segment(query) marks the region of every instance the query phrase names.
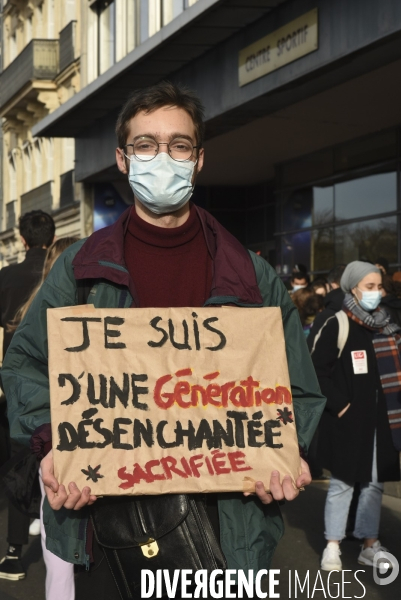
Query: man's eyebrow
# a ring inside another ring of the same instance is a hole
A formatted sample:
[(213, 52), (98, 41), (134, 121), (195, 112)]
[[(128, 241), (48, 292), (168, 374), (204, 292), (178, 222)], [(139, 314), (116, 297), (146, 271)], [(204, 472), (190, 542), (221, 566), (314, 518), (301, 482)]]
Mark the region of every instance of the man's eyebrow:
[[(169, 135), (167, 140), (162, 140), (165, 141), (170, 141), (176, 138), (181, 138), (186, 139), (193, 143), (193, 139), (190, 135), (178, 132), (174, 132)], [(134, 137), (131, 141), (135, 143), (138, 139), (140, 139), (144, 137), (149, 137), (155, 139), (157, 142), (157, 139), (161, 137), (152, 133), (144, 133), (142, 134)]]

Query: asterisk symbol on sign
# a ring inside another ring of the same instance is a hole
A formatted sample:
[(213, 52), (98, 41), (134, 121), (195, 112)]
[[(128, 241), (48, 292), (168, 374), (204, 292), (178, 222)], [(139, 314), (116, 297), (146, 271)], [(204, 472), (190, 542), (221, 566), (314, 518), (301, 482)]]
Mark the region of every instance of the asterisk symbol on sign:
[(290, 412), (286, 406), (283, 410), (279, 409), (277, 410), (278, 414), (278, 420), (281, 420), (285, 426), (288, 423), (292, 423), (293, 421), (292, 414), (291, 410)]
[(95, 482), (97, 482), (99, 478), (103, 478), (104, 476), (99, 473), (98, 472), (98, 471), (101, 467), (101, 465), (96, 466), (98, 467), (92, 468), (92, 467), (88, 465), (88, 470), (83, 469), (81, 470), (86, 476), (87, 474), (87, 480), (91, 479)]

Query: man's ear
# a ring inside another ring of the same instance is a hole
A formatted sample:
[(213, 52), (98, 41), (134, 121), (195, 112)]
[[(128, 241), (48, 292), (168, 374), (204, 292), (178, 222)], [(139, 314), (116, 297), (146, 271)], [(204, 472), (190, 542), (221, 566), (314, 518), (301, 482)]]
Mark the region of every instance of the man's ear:
[(202, 147), (199, 151), (198, 156), (197, 167), (197, 171), (198, 173), (202, 170), (204, 162), (204, 148)]
[(120, 148), (116, 148), (116, 161), (118, 168), (123, 174), (127, 175), (128, 173), (127, 164), (127, 160), (122, 149)]

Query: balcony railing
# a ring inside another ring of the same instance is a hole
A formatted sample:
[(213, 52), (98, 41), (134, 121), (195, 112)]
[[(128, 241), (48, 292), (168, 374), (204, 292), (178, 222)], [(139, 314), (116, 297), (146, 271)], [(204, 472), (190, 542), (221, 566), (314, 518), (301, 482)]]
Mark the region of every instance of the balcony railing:
[(16, 222), (16, 200), (9, 202), (6, 205), (6, 229), (10, 229), (15, 226)]
[(75, 173), (74, 169), (60, 175), (60, 208), (63, 208), (75, 202), (75, 179), (74, 177)]
[(53, 197), (53, 181), (48, 181), (48, 182), (22, 195), (21, 196), (21, 215), (22, 215), (33, 210), (42, 210), (45, 212), (50, 213), (52, 209)]
[(29, 82), (35, 80), (51, 80), (55, 78), (59, 71), (59, 40), (41, 40), (37, 39), (31, 41), (25, 48), (10, 64), (0, 75), (0, 108), (23, 88)]
[(68, 66), (77, 58), (75, 53), (76, 51), (76, 21), (72, 21), (60, 31), (60, 73)]

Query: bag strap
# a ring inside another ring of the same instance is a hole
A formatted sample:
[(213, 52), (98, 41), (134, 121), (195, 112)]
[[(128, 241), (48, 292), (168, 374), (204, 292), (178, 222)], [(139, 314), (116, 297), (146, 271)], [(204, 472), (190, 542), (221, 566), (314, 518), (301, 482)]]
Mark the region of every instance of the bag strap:
[(338, 357), (340, 357), (346, 343), (349, 333), (349, 320), (347, 314), (343, 310), (339, 310), (335, 315), (338, 321), (339, 327), (339, 331), (338, 336), (337, 345), (339, 352)]
[(339, 329), (337, 341), (338, 355), (338, 359), (341, 355), (347, 340), (349, 333), (349, 322), (348, 317), (344, 311), (340, 310), (327, 320), (315, 336), (313, 346), (311, 350), (311, 355), (315, 351), (316, 345), (322, 334), (323, 330), (331, 319), (337, 318)]

